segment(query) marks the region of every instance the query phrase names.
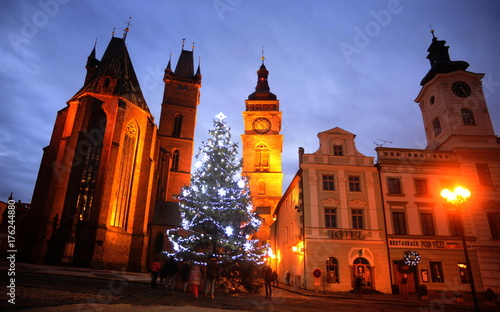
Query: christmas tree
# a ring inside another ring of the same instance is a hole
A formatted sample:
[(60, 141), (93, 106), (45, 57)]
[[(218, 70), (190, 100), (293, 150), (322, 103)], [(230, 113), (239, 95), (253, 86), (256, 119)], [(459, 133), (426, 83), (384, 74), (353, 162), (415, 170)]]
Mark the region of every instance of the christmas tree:
[(226, 116), (221, 113), (214, 118), (214, 129), (209, 131), (210, 137), (207, 141), (202, 143), (195, 161), (195, 171), (191, 177), (190, 185), (184, 187), (178, 197), (182, 221), (182, 228), (168, 231), (168, 236), (173, 245), (175, 251), (172, 255), (179, 260), (190, 261), (197, 263), (203, 263), (213, 257), (217, 258), (219, 263), (230, 263), (239, 265), (249, 261), (255, 263), (260, 262), (265, 250), (255, 247), (256, 242), (250, 239), (260, 225), (260, 220), (252, 211), (252, 207), (248, 182), (241, 174), (242, 160), (237, 158), (237, 144), (232, 142), (229, 128), (224, 120)]

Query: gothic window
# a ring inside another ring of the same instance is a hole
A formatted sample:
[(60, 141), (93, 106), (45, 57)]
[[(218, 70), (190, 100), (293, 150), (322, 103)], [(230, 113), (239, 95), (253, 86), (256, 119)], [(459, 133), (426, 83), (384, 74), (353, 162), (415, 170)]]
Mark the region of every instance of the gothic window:
[(351, 210), (352, 222), (352, 228), (355, 229), (363, 229), (363, 210), (361, 209), (353, 209)]
[(394, 234), (399, 235), (406, 235), (407, 233), (405, 217), (405, 213), (403, 212), (392, 212), (392, 218), (393, 224)]
[(99, 107), (93, 107), (89, 123), (88, 130), (80, 133), (79, 139), (77, 145), (77, 154), (75, 159), (79, 164), (83, 158), (82, 174), (79, 180), (79, 185), (78, 194), (76, 202), (76, 211), (78, 215), (78, 219), (82, 221), (90, 221), (93, 208), (94, 193), (97, 180), (99, 166), (106, 121), (104, 111)]
[(483, 185), (487, 186), (491, 186), (494, 184), (493, 183), (490, 171), (488, 164), (476, 164), (476, 168), (480, 184)]
[(180, 137), (181, 135), (182, 126), (183, 122), (183, 115), (181, 114), (177, 114), (174, 118), (174, 126), (172, 135), (176, 137)]
[(179, 170), (179, 166), (180, 154), (179, 150), (175, 150), (172, 155), (172, 164), (171, 169), (172, 171), (176, 171)]
[(328, 228), (337, 228), (337, 222), (336, 213), (336, 209), (334, 208), (325, 208), (325, 227)]
[(255, 152), (255, 171), (268, 172), (269, 172), (269, 151), (266, 145), (262, 144), (259, 144), (256, 149)]
[(335, 190), (334, 177), (333, 175), (324, 175), (322, 176), (323, 182), (323, 190), (326, 191), (331, 191)]
[(132, 123), (128, 123), (125, 133), (122, 146), (121, 157), (119, 161), (118, 178), (118, 188), (116, 204), (112, 211), (111, 220), (111, 225), (125, 229), (126, 229), (130, 203), (130, 199), (132, 192), (132, 188), (134, 175), (133, 173), (136, 155), (136, 148), (138, 136), (138, 128)]
[(388, 193), (391, 194), (402, 194), (401, 186), (401, 182), (399, 178), (389, 178), (387, 179), (388, 189)]
[(433, 125), (435, 136), (438, 136), (442, 131), (439, 118), (436, 118), (435, 120), (434, 118)]
[(461, 113), (464, 125), (475, 125), (475, 121), (474, 116), (472, 110), (468, 109), (461, 109)]
[(433, 236), (435, 235), (435, 231), (433, 221), (433, 217), (432, 213), (426, 212), (421, 212), (420, 215), (422, 230), (422, 234), (424, 235)]

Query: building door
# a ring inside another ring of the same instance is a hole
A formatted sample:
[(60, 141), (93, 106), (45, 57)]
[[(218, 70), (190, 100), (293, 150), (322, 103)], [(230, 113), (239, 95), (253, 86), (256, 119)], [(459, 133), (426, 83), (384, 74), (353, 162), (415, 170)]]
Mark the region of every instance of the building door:
[(372, 278), (373, 274), (373, 269), (370, 265), (369, 261), (362, 257), (358, 257), (353, 261), (352, 270), (352, 284), (354, 288), (356, 278), (360, 275), (363, 281), (362, 288), (365, 289), (373, 289), (374, 287)]
[(415, 270), (415, 266), (409, 266), (404, 263), (404, 261), (394, 261), (393, 264), (394, 280), (394, 284), (398, 285), (400, 290), (401, 288), (401, 283), (403, 276), (403, 274), (407, 273), (407, 290), (409, 293), (412, 292), (416, 292), (417, 287), (416, 286)]

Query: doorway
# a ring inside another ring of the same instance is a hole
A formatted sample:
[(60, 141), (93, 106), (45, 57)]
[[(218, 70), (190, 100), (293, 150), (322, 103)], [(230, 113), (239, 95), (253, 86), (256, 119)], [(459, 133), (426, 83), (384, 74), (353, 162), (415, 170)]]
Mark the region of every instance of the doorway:
[(398, 285), (400, 290), (401, 288), (401, 283), (403, 276), (403, 274), (407, 274), (407, 290), (409, 293), (412, 292), (416, 292), (417, 287), (416, 285), (415, 268), (417, 267), (408, 265), (403, 261), (395, 261), (393, 262), (394, 284)]
[(354, 288), (356, 278), (359, 276), (362, 278), (362, 289), (373, 289), (374, 285), (372, 277), (373, 275), (373, 268), (370, 263), (367, 259), (362, 257), (358, 257), (353, 261), (351, 279), (352, 277), (352, 284)]

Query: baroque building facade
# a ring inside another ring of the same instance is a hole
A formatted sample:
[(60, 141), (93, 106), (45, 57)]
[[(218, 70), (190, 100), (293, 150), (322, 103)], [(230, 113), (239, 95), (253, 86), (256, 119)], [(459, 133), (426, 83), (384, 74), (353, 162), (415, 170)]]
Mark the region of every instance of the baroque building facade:
[[(299, 149), (299, 169), (277, 206), (274, 215), (276, 219), (271, 228), (271, 243), (276, 256), (269, 260), (283, 279), (290, 271), (292, 284), (312, 290), (318, 285), (328, 290), (352, 290), (355, 275), (363, 274), (365, 290), (371, 281), (371, 288), (384, 292), (393, 291), (401, 286), (403, 274), (407, 274), (407, 290), (414, 293), (423, 285), (432, 291), (484, 292), (489, 288), (498, 293), (500, 289), (500, 191), (500, 141), (494, 133), (481, 83), (483, 75), (467, 71), (468, 63), (461, 61), (451, 61), (445, 41), (439, 40), (434, 35), (427, 56), (432, 67), (421, 82), (422, 88), (415, 101), (420, 105), (428, 146), (423, 149), (376, 147), (377, 162), (345, 147), (353, 146), (353, 135), (341, 129), (335, 128), (319, 134), (321, 149), (310, 155)], [(440, 195), (443, 188), (451, 189), (459, 185), (469, 189), (472, 195), (462, 204), (450, 204)], [(313, 273), (321, 270), (321, 277), (316, 279)], [(356, 273), (355, 266), (363, 268)], [(372, 277), (365, 276), (369, 269)]]
[(89, 56), (86, 67), (87, 71), (83, 87), (67, 102), (67, 106), (58, 112), (50, 142), (45, 148), (34, 192), (30, 213), (24, 221), (21, 240), (23, 248), (19, 254), (23, 260), (39, 263), (62, 263), (100, 268), (112, 268), (145, 271), (151, 256), (160, 254), (163, 249), (163, 240), (151, 238), (166, 228), (178, 225), (179, 218), (173, 195), (180, 192), (180, 186), (189, 183), (195, 121), (201, 83), (200, 71), (193, 73), (193, 52), (182, 49), (177, 68), (173, 72), (169, 61), (164, 77), (165, 89), (159, 128), (155, 125), (153, 117), (144, 98), (125, 43), (128, 27), (120, 39), (113, 35), (101, 59), (96, 58), (95, 46)]

